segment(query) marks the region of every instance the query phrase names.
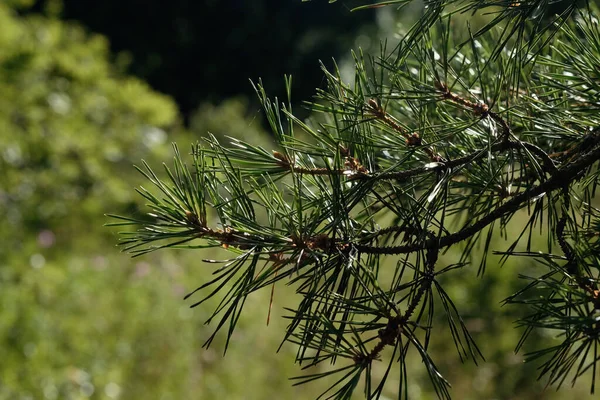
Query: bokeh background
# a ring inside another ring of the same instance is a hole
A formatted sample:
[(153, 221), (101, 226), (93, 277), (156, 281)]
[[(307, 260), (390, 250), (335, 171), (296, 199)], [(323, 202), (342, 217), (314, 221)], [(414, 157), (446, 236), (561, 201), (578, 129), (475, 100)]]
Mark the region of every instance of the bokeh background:
[[(329, 382), (293, 387), (288, 379), (302, 372), (293, 362), (296, 349), (286, 345), (277, 353), (285, 325), (282, 308), (298, 301), (291, 288), (277, 287), (270, 326), (266, 326), (270, 292), (258, 293), (250, 299), (225, 357), (223, 335), (208, 349), (201, 347), (214, 328), (204, 324), (217, 302), (192, 309), (182, 296), (208, 280), (213, 266), (199, 261), (203, 258), (224, 258), (225, 253), (169, 250), (134, 259), (119, 252), (117, 229), (104, 227), (107, 213), (132, 215), (144, 212), (143, 201), (133, 189), (145, 182), (132, 166), (144, 159), (156, 167), (172, 158), (171, 141), (183, 150), (209, 132), (237, 137), (271, 148), (271, 142), (248, 80), (261, 78), (272, 96), (284, 95), (283, 74), (294, 75), (294, 100), (308, 100), (323, 83), (319, 60), (330, 66), (334, 57), (344, 70), (351, 69), (350, 48), (377, 53), (381, 37), (393, 42), (401, 20), (419, 17), (422, 4), (404, 9), (401, 15), (387, 8), (350, 14), (351, 2), (256, 0), (151, 1), (131, 0), (1, 0), (0, 5), (0, 269), (0, 399), (255, 399), (316, 398)], [(590, 398), (587, 384), (555, 391), (536, 381), (536, 365), (523, 364), (523, 355), (512, 352), (521, 333), (512, 322), (526, 311), (500, 307), (500, 301), (523, 285), (516, 274), (535, 271), (531, 264), (508, 263), (501, 269), (493, 257), (483, 278), (476, 277), (478, 255), (474, 255), (475, 266), (448, 275), (445, 283), (488, 361), (479, 366), (459, 361), (447, 330), (442, 327), (431, 347), (434, 357), (453, 385), (452, 395), (458, 399), (531, 399)], [(434, 399), (421, 361), (411, 362), (411, 399)], [(553, 332), (540, 332), (532, 345), (552, 344)], [(397, 387), (391, 378), (385, 396), (395, 398)], [(444, 258), (449, 264), (455, 260), (451, 251)], [(304, 118), (310, 113), (296, 106)]]

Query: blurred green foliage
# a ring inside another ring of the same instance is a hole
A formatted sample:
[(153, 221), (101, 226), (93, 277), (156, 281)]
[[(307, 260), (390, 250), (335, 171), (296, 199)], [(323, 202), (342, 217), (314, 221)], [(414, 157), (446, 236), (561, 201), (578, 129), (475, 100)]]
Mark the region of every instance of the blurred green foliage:
[[(157, 153), (157, 147), (168, 140), (168, 131), (177, 124), (177, 108), (171, 99), (150, 90), (146, 84), (138, 80), (124, 77), (107, 63), (108, 45), (102, 36), (87, 36), (81, 27), (39, 17), (17, 19), (5, 5), (0, 10), (0, 84), (2, 88), (0, 121), (2, 154), (0, 169), (12, 172), (1, 175), (3, 216), (10, 227), (5, 232), (9, 247), (18, 245), (28, 232), (44, 229), (60, 230), (65, 228), (65, 219), (76, 210), (84, 215), (101, 214), (107, 205), (114, 207), (131, 200), (130, 184), (116, 177), (130, 173), (131, 160)], [(77, 228), (84, 228), (89, 221), (80, 220)]]
[[(257, 331), (240, 334), (229, 364), (222, 364), (219, 350), (200, 350), (209, 332), (202, 324), (209, 310), (193, 312), (181, 299), (206, 273), (194, 255), (167, 254), (138, 261), (117, 253), (115, 232), (103, 227), (106, 212), (134, 210), (137, 197), (133, 190), (140, 178), (131, 165), (143, 158), (153, 163), (168, 158), (170, 141), (192, 142), (192, 137), (181, 128), (175, 101), (150, 89), (143, 81), (129, 77), (109, 62), (108, 43), (104, 37), (86, 33), (81, 27), (55, 19), (36, 16), (19, 17), (12, 7), (26, 5), (27, 1), (0, 2), (0, 209), (0, 351), (0, 399), (161, 398), (200, 398), (211, 399), (220, 396), (256, 398), (291, 390), (280, 366), (255, 370), (248, 366), (275, 358), (274, 339), (267, 340)], [(272, 383), (255, 396), (248, 395), (248, 384), (237, 379), (242, 373), (260, 385)], [(239, 123), (245, 106), (234, 105), (225, 119)], [(268, 295), (258, 305), (261, 326), (267, 317)]]
[[(226, 358), (222, 358), (222, 337), (208, 350), (200, 348), (214, 328), (203, 325), (216, 304), (216, 300), (191, 311), (181, 297), (205, 281), (212, 268), (198, 260), (202, 258), (222, 258), (221, 254), (170, 251), (132, 260), (115, 249), (116, 232), (103, 227), (106, 212), (134, 214), (141, 201), (132, 189), (143, 181), (131, 166), (143, 158), (156, 165), (170, 156), (170, 141), (178, 141), (182, 148), (206, 132), (249, 139), (268, 148), (271, 140), (262, 130), (258, 113), (242, 99), (227, 100), (218, 106), (203, 104), (191, 122), (192, 134), (182, 129), (174, 100), (151, 89), (143, 81), (129, 77), (111, 62), (106, 38), (86, 33), (80, 26), (47, 17), (17, 15), (14, 7), (31, 5), (31, 0), (6, 0), (0, 4), (0, 214), (0, 380), (0, 399), (215, 399), (313, 398), (325, 388), (315, 385), (294, 388), (286, 378), (300, 374), (293, 362), (295, 348), (284, 348), (275, 355), (286, 321), (280, 318), (281, 308), (296, 298), (283, 287), (276, 290), (270, 327), (265, 327), (271, 293), (263, 293), (249, 300)], [(533, 369), (511, 353), (519, 333), (510, 324), (517, 316), (499, 307), (499, 301), (522, 284), (514, 278), (522, 266), (508, 266), (504, 269), (490, 269), (483, 279), (476, 279), (473, 269), (462, 270), (463, 278), (447, 284), (464, 316), (493, 313), (494, 320), (469, 320), (489, 362), (479, 367), (459, 364), (453, 348), (442, 342), (434, 344), (454, 385), (456, 398), (562, 398), (564, 394), (585, 396), (587, 387), (580, 391), (542, 392), (541, 386), (522, 386)], [(415, 399), (432, 397), (424, 375), (411, 388)]]

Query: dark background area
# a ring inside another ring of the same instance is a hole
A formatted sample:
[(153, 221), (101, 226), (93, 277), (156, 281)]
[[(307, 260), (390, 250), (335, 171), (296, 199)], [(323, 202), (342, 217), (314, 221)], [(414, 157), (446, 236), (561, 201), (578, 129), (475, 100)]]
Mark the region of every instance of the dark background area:
[[(207, 0), (201, 1), (179, 0), (163, 1), (129, 0), (94, 2), (75, 0), (65, 0), (60, 15), (63, 20), (77, 20), (90, 30), (108, 36), (113, 54), (125, 52), (131, 56), (126, 71), (145, 80), (154, 88), (175, 98), (186, 121), (202, 101), (217, 102), (235, 95), (255, 96), (248, 80), (262, 79), (270, 94), (282, 96), (284, 92), (284, 74), (291, 74), (294, 79), (294, 98), (299, 101), (309, 99), (322, 82), (319, 60), (330, 66), (332, 59), (347, 55), (359, 30), (372, 23), (375, 15), (374, 11), (350, 12), (352, 2), (337, 2), (329, 5), (324, 1), (303, 2), (299, 0), (231, 0), (227, 1)], [(30, 12), (47, 12), (52, 0), (38, 0)]]

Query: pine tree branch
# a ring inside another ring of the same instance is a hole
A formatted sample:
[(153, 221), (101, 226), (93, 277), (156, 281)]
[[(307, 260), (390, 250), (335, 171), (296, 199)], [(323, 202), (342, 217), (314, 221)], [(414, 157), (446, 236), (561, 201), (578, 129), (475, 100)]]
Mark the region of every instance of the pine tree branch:
[(382, 122), (390, 127), (404, 138), (405, 138), (407, 146), (411, 146), (418, 147), (426, 153), (430, 160), (435, 162), (445, 160), (441, 156), (433, 151), (422, 139), (417, 132), (410, 134), (408, 134), (392, 116), (385, 111), (376, 99), (370, 99), (367, 104), (367, 112), (373, 115), (377, 120)]
[[(518, 210), (531, 210), (528, 223), (505, 255), (519, 255), (513, 251), (523, 236), (540, 224), (548, 224), (548, 253), (557, 242), (565, 257), (527, 251), (550, 270), (506, 301), (529, 305), (535, 312), (519, 321), (527, 329), (522, 341), (536, 326), (564, 332), (562, 344), (533, 354), (530, 358), (547, 357), (541, 372), (559, 385), (576, 364), (575, 379), (597, 364), (598, 358), (591, 360), (589, 350), (600, 338), (598, 272), (600, 217), (593, 224), (582, 210), (582, 202), (591, 203), (600, 175), (593, 167), (600, 159), (600, 128), (585, 131), (600, 124), (596, 111), (598, 93), (597, 70), (600, 41), (595, 17), (589, 8), (575, 21), (557, 20), (552, 27), (547, 0), (504, 3), (490, 22), (466, 40), (454, 34), (449, 15), (488, 7), (493, 3), (477, 1), (435, 0), (390, 54), (382, 45), (382, 57), (372, 60), (371, 70), (361, 54), (353, 53), (356, 66), (354, 86), (344, 83), (338, 67), (324, 73), (327, 85), (310, 105), (316, 117), (306, 122), (294, 116), (289, 105), (269, 100), (261, 83), (255, 87), (280, 151), (272, 151), (233, 138), (231, 147), (224, 146), (213, 136), (193, 150), (194, 168), (188, 169), (176, 152), (175, 169), (164, 183), (148, 167), (144, 174), (160, 192), (158, 196), (140, 188), (152, 211), (152, 221), (121, 217), (120, 225), (142, 225), (142, 229), (127, 235), (123, 246), (140, 254), (171, 246), (197, 248), (186, 243), (199, 238), (238, 253), (196, 290), (212, 289), (198, 304), (220, 292), (226, 294), (209, 321), (221, 314), (216, 331), (229, 324), (228, 341), (248, 295), (288, 277), (302, 299), (293, 310), (284, 340), (298, 345), (297, 361), (313, 366), (342, 359), (351, 365), (303, 377), (300, 383), (336, 374), (341, 376), (330, 388), (332, 398), (348, 400), (364, 376), (366, 398), (378, 398), (393, 362), (400, 363), (400, 390), (408, 398), (406, 356), (410, 348), (418, 350), (439, 398), (449, 398), (448, 384), (430, 358), (428, 346), (435, 331), (441, 304), (460, 359), (482, 356), (449, 295), (435, 277), (465, 265), (474, 246), (484, 240), (483, 266), (496, 226), (504, 230)], [(468, 241), (458, 263), (435, 270), (439, 251), (462, 241)], [(377, 388), (372, 388), (372, 367), (388, 346), (394, 348), (389, 366)], [(216, 212), (221, 229), (207, 227), (207, 206)], [(467, 218), (452, 234), (445, 216)], [(382, 267), (386, 255), (401, 255), (394, 268)], [(521, 300), (522, 294), (540, 288), (545, 295)], [(411, 0), (395, 0), (365, 6), (405, 5)], [(389, 215), (395, 225), (376, 230)], [(383, 280), (382, 268), (394, 274), (389, 281)], [(575, 6), (568, 6), (562, 17), (574, 14)], [(459, 8), (444, 15), (445, 8), (453, 4)], [(149, 246), (158, 240), (168, 243), (157, 247)], [(504, 29), (491, 30), (502, 21)]]
[(422, 243), (398, 246), (380, 247), (356, 243), (352, 244), (359, 252), (373, 254), (404, 254), (431, 248), (437, 244), (442, 248), (458, 243), (472, 236), (486, 227), (496, 220), (516, 211), (521, 208), (524, 203), (533, 199), (538, 196), (563, 188), (565, 184), (569, 184), (581, 177), (581, 173), (600, 159), (600, 147), (596, 147), (576, 160), (557, 170), (548, 180), (521, 193), (515, 196), (502, 205), (495, 209), (483, 218), (469, 226), (462, 228), (459, 232), (441, 237), (438, 244), (435, 240), (429, 239)]

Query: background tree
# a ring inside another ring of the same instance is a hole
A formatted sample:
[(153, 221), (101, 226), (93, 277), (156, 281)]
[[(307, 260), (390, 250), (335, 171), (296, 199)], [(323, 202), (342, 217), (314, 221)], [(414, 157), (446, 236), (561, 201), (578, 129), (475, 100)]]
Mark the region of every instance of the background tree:
[[(194, 393), (195, 399), (234, 398), (262, 399), (292, 392), (284, 376), (273, 376), (272, 371), (257, 368), (250, 374), (257, 385), (239, 382), (239, 370), (219, 361), (217, 351), (202, 352), (196, 335), (205, 336), (211, 332), (202, 324), (210, 313), (193, 313), (181, 301), (187, 282), (201, 280), (203, 271), (181, 267), (194, 264), (195, 256), (163, 254), (137, 261), (115, 253), (115, 235), (104, 227), (106, 209), (137, 213), (136, 195), (130, 188), (139, 182), (138, 173), (130, 167), (141, 158), (157, 163), (170, 154), (170, 141), (192, 141), (192, 133), (182, 129), (176, 102), (137, 78), (128, 75), (112, 60), (107, 37), (90, 33), (81, 25), (49, 16), (16, 12), (32, 2), (25, 0), (0, 1), (0, 241), (0, 399), (183, 399)], [(194, 124), (199, 130), (213, 129), (215, 123), (231, 134), (245, 133), (269, 141), (258, 118), (244, 118), (243, 103), (234, 99), (201, 112), (211, 117)], [(279, 340), (267, 335), (258, 336), (249, 329), (250, 319), (240, 319), (240, 343), (253, 350)], [(238, 366), (250, 356), (240, 352), (228, 358)], [(263, 360), (272, 366), (276, 355), (264, 354)], [(262, 322), (265, 307), (257, 307)]]
[[(234, 253), (192, 295), (197, 306), (223, 291), (222, 299), (209, 321), (217, 327), (205, 344), (210, 345), (220, 330), (226, 330), (227, 346), (250, 294), (285, 281), (297, 291), (298, 303), (287, 311), (288, 324), (283, 340), (297, 346), (296, 361), (308, 368), (330, 363), (335, 366), (296, 378), (299, 384), (333, 376), (334, 384), (325, 392), (332, 398), (349, 398), (359, 385), (369, 399), (383, 396), (393, 372), (398, 397), (411, 398), (409, 366), (419, 359), (439, 398), (450, 398), (449, 384), (429, 349), (447, 344), (439, 332), (449, 330), (460, 359), (482, 360), (483, 356), (445, 285), (473, 263), (473, 248), (483, 246), (483, 256), (476, 264), (476, 273), (482, 276), (488, 263), (494, 231), (509, 242), (499, 254), (503, 260), (535, 260), (536, 269), (514, 271), (527, 279), (515, 294), (507, 293), (505, 302), (530, 311), (518, 322), (525, 330), (516, 350), (536, 332), (550, 332), (558, 337), (556, 344), (530, 352), (526, 359), (536, 361), (546, 382), (558, 386), (586, 375), (594, 393), (600, 334), (597, 241), (599, 218), (594, 202), (600, 152), (599, 88), (600, 35), (595, 4), (566, 2), (556, 17), (545, 0), (492, 3), (442, 0), (429, 2), (421, 18), (392, 50), (384, 45), (378, 58), (356, 53), (356, 73), (349, 85), (336, 68), (323, 70), (328, 84), (309, 105), (318, 116), (307, 122), (294, 117), (291, 101), (291, 79), (287, 80), (288, 101), (269, 100), (260, 82), (255, 87), (278, 146), (270, 150), (236, 139), (227, 147), (214, 137), (192, 147), (191, 162), (186, 162), (176, 148), (174, 164), (162, 179), (146, 164), (140, 169), (156, 190), (139, 189), (152, 211), (148, 219), (121, 217), (117, 225), (141, 225), (138, 231), (126, 233), (122, 245), (137, 256), (165, 247), (190, 248), (221, 247)], [(455, 13), (495, 11), (489, 23), (463, 37), (453, 29)], [(517, 235), (508, 235), (510, 221), (525, 216)], [(411, 3), (397, 0), (363, 8)], [(534, 242), (537, 228), (544, 239), (545, 245)]]

